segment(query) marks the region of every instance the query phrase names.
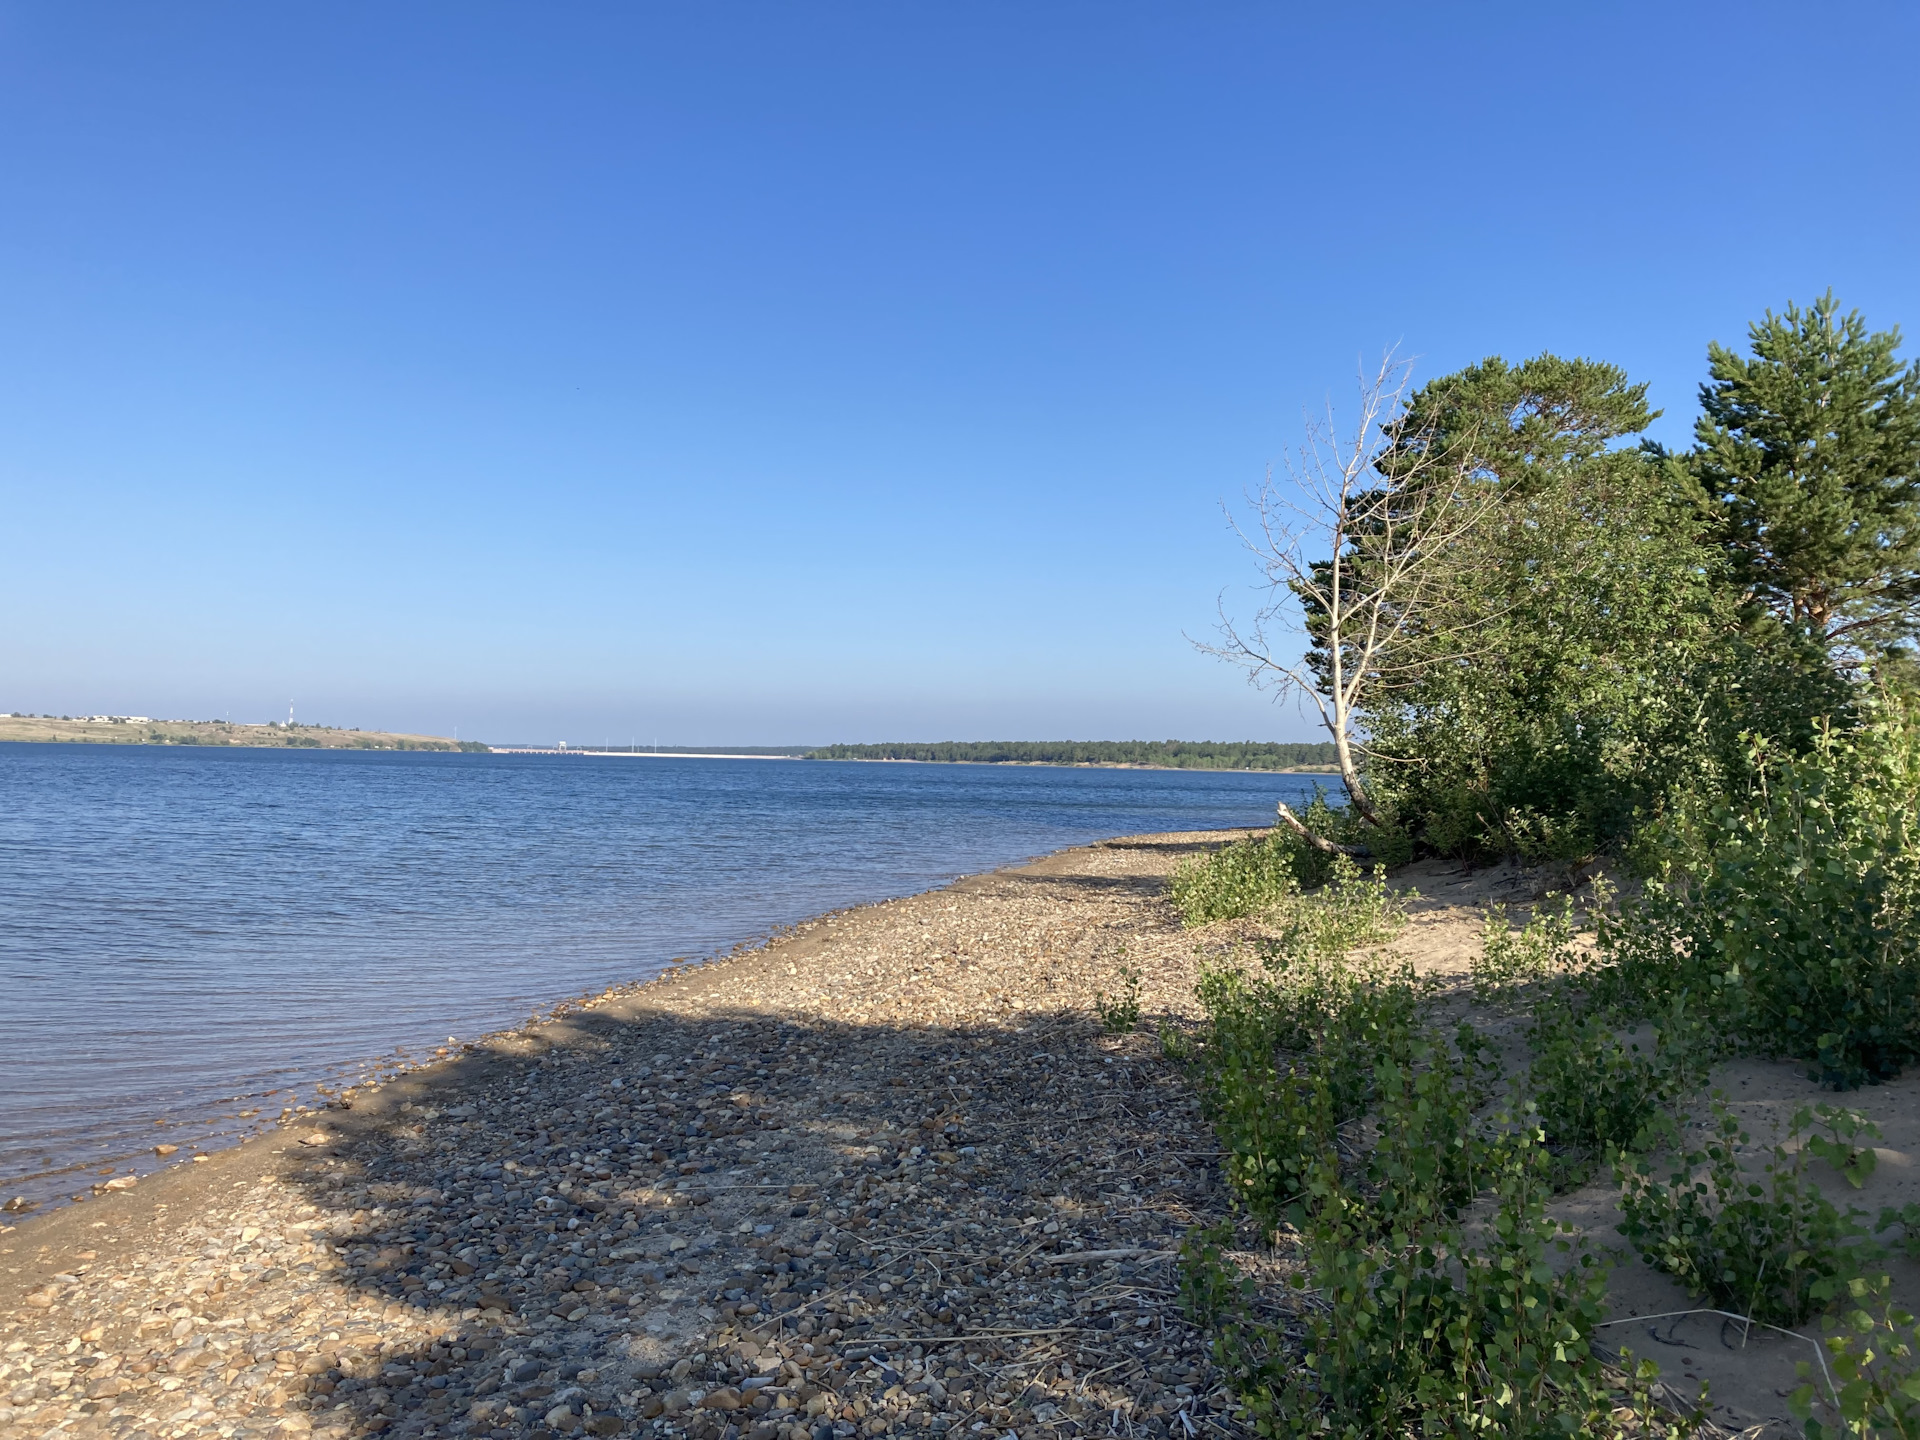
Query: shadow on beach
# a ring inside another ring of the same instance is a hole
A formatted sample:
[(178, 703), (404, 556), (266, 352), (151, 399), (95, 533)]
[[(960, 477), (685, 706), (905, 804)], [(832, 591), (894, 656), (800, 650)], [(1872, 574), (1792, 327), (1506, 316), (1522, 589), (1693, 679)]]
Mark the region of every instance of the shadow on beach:
[(1130, 992), (1150, 1017), (1185, 1015), (1204, 949), (1162, 899), (1166, 872), (1238, 833), (1143, 837), (1082, 848), (922, 894), (801, 922), (764, 946), (565, 1006), (549, 1020), (489, 1040), (196, 1165), (173, 1165), (128, 1191), (31, 1221), (0, 1246), (0, 1425), (122, 1438), (637, 1435), (653, 1440), (842, 1440), (881, 1435), (1166, 1437), (1237, 1433), (1201, 1336), (1182, 1316), (1171, 1259), (1186, 1228), (1225, 1212), (1213, 1144), (1190, 1086), (1148, 1033), (1104, 1034), (1094, 1016), (1105, 996)]
[[(1042, 1015), (1017, 1028), (929, 1029), (798, 1022), (740, 1010), (693, 1019), (640, 1005), (578, 1013), (500, 1053), (477, 1052), (354, 1101), (288, 1133), (286, 1186), (312, 1206), (315, 1279), (339, 1292), (324, 1330), (277, 1368), (316, 1434), (665, 1433), (772, 1440), (989, 1427), (1069, 1435), (1106, 1428), (1113, 1394), (1186, 1387), (1187, 1421), (1207, 1421), (1199, 1340), (1168, 1305), (1165, 1259), (1211, 1189), (1209, 1146), (1175, 1077), (1144, 1037), (1106, 1038), (1080, 1014)], [(1174, 1413), (1126, 1404), (1133, 1434), (1188, 1433)], [(1094, 1411), (1083, 1381), (1100, 1370), (1106, 1382)], [(424, 1344), (388, 1338), (402, 1321)]]

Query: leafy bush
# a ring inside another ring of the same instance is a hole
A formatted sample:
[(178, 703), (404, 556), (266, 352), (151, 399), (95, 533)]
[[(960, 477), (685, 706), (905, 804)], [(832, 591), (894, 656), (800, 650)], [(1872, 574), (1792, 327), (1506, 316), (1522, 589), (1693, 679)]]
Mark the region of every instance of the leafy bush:
[(1211, 966), (1202, 970), (1197, 992), (1206, 1016), (1198, 1046), (1191, 1052), (1205, 1112), (1226, 1155), (1226, 1178), (1232, 1198), (1272, 1227), (1289, 1200), (1306, 1159), (1332, 1125), (1329, 1100), (1311, 1078), (1282, 1060), (1283, 1053), (1307, 1040), (1316, 1003), (1286, 990), (1264, 975), (1250, 975), (1234, 966)]
[[(1179, 864), (1169, 883), (1169, 894), (1188, 926), (1258, 914), (1328, 882), (1342, 861), (1351, 870), (1354, 862), (1313, 847), (1290, 828), (1276, 825), (1267, 835), (1240, 840)], [(1330, 806), (1324, 792), (1318, 792), (1299, 817), (1315, 834), (1342, 841), (1356, 825), (1346, 812)]]
[(1338, 1003), (1325, 1009), (1310, 1035), (1312, 1062), (1326, 1083), (1335, 1123), (1343, 1123), (1362, 1114), (1374, 1098), (1381, 1063), (1412, 1063), (1419, 1051), (1432, 1045), (1419, 1016), (1420, 985), (1410, 968), (1370, 962), (1349, 972)]
[(1514, 932), (1503, 910), (1490, 907), (1484, 914), (1482, 954), (1470, 960), (1470, 974), (1476, 999), (1483, 1003), (1508, 1004), (1527, 987), (1548, 980), (1570, 968), (1573, 961), (1572, 943), (1576, 933), (1571, 895), (1561, 895), (1557, 906), (1550, 900), (1539, 905), (1522, 929)]
[(1827, 1135), (1810, 1135), (1805, 1142), (1805, 1150), (1824, 1160), (1856, 1189), (1862, 1188), (1877, 1168), (1877, 1154), (1871, 1144), (1855, 1144), (1860, 1139), (1870, 1141), (1881, 1137), (1877, 1126), (1858, 1111), (1823, 1105), (1799, 1109), (1792, 1123), (1794, 1131), (1803, 1133), (1817, 1122), (1829, 1131)]
[[(1713, 1097), (1713, 1135), (1701, 1148), (1681, 1153), (1665, 1181), (1654, 1180), (1652, 1165), (1644, 1160), (1618, 1166), (1625, 1220), (1620, 1229), (1649, 1264), (1673, 1274), (1695, 1295), (1710, 1297), (1718, 1305), (1769, 1323), (1795, 1324), (1827, 1309), (1881, 1252), (1864, 1242), (1863, 1212), (1851, 1209), (1844, 1217), (1805, 1177), (1806, 1150), (1793, 1144), (1769, 1147), (1759, 1177), (1741, 1165), (1741, 1151), (1751, 1143), (1722, 1096)], [(1801, 1134), (1797, 1118), (1789, 1142)]]
[(1609, 1266), (1573, 1239), (1572, 1228), (1550, 1220), (1545, 1213), (1551, 1167), (1537, 1128), (1524, 1124), (1509, 1135), (1496, 1173), (1495, 1210), (1485, 1236), (1462, 1247), (1463, 1289), (1473, 1327), (1461, 1348), (1467, 1382), (1458, 1404), (1472, 1418), (1459, 1429), (1510, 1436), (1580, 1433), (1612, 1434), (1612, 1414), (1590, 1340), (1604, 1313)]
[(1309, 955), (1330, 961), (1359, 948), (1391, 942), (1407, 924), (1407, 901), (1418, 896), (1416, 891), (1392, 892), (1379, 874), (1364, 875), (1350, 858), (1340, 855), (1333, 860), (1323, 886), (1312, 892), (1292, 897), (1278, 908), (1276, 919), (1280, 934), (1275, 944), (1281, 953)]
[(1111, 996), (1103, 994), (1094, 998), (1095, 1009), (1104, 1032), (1110, 1034), (1130, 1033), (1138, 1026), (1141, 1016), (1141, 988), (1142, 978), (1138, 970), (1129, 965), (1122, 965), (1119, 971), (1120, 989), (1118, 994)]
[(1257, 973), (1229, 964), (1204, 967), (1197, 990), (1205, 1018), (1192, 1056), (1206, 1113), (1227, 1156), (1227, 1178), (1233, 1197), (1271, 1228), (1301, 1191), (1307, 1171), (1332, 1143), (1335, 1126), (1362, 1112), (1372, 1097), (1376, 1066), (1384, 1060), (1411, 1058), (1416, 1046), (1418, 995), (1411, 973), (1378, 961), (1350, 966), (1327, 956), (1294, 957), (1269, 945)]
[(1881, 1234), (1898, 1224), (1903, 1228), (1903, 1238), (1896, 1248), (1910, 1260), (1920, 1262), (1920, 1203), (1910, 1203), (1898, 1210), (1884, 1206), (1875, 1224), (1875, 1234)]
[[(1837, 1394), (1814, 1390), (1810, 1367), (1803, 1361), (1797, 1366), (1803, 1383), (1789, 1398), (1790, 1407), (1804, 1422), (1808, 1440), (1824, 1440), (1828, 1435), (1910, 1440), (1920, 1437), (1920, 1365), (1915, 1358), (1920, 1339), (1913, 1315), (1885, 1301), (1886, 1278), (1873, 1283), (1857, 1282), (1850, 1288), (1855, 1299), (1877, 1301), (1878, 1314), (1863, 1305), (1847, 1314), (1844, 1330), (1825, 1341)], [(1815, 1407), (1838, 1412), (1838, 1428), (1830, 1428), (1814, 1415)]]
[(1278, 827), (1267, 835), (1236, 841), (1206, 855), (1181, 862), (1169, 882), (1169, 895), (1186, 925), (1194, 926), (1222, 919), (1241, 918), (1262, 911), (1298, 893), (1297, 860), (1302, 848)]
[[(1656, 1420), (1648, 1394), (1653, 1368), (1643, 1366), (1618, 1395), (1588, 1343), (1602, 1312), (1606, 1269), (1544, 1215), (1554, 1167), (1535, 1117), (1477, 1119), (1489, 1093), (1485, 1043), (1468, 1025), (1448, 1043), (1422, 1020), (1420, 987), (1409, 970), (1378, 958), (1347, 959), (1329, 931), (1304, 928), (1261, 948), (1259, 968), (1224, 963), (1204, 969), (1199, 991), (1206, 1018), (1195, 1045), (1171, 1047), (1191, 1058), (1210, 1119), (1225, 1151), (1232, 1195), (1269, 1236), (1289, 1221), (1306, 1264), (1298, 1283), (1319, 1293), (1304, 1310), (1305, 1346), (1256, 1314), (1253, 1282), (1239, 1278), (1223, 1257), (1232, 1227), (1194, 1231), (1183, 1248), (1182, 1292), (1195, 1317), (1213, 1329), (1213, 1349), (1259, 1433), (1275, 1437), (1319, 1433), (1359, 1437), (1406, 1433), (1611, 1437), (1627, 1433), (1619, 1414), (1624, 1399), (1641, 1434), (1690, 1434), (1692, 1423)], [(1462, 1219), (1471, 1201), (1491, 1190), (1492, 1216), (1470, 1230)], [(1365, 1112), (1371, 1122), (1356, 1134), (1341, 1123)], [(1374, 1138), (1359, 1156), (1346, 1153), (1367, 1134)]]
[(1458, 1213), (1488, 1182), (1488, 1145), (1479, 1132), (1473, 1111), (1487, 1098), (1476, 1082), (1474, 1057), (1421, 1034), (1404, 1057), (1386, 1056), (1376, 1064), (1374, 1087), (1378, 1134), (1365, 1165), (1365, 1215), (1377, 1232), (1419, 1236)]
[(1648, 885), (1642, 902), (1601, 937), (1612, 968), (1606, 982), (1618, 998), (1645, 1003), (1685, 992), (1713, 1008), (1729, 1030), (1751, 1048), (1815, 1060), (1817, 1077), (1842, 1089), (1890, 1077), (1920, 1054), (1920, 784), (1920, 735), (1901, 702), (1892, 699), (1868, 707), (1866, 723), (1848, 734), (1823, 733), (1807, 756), (1780, 758), (1755, 750), (1756, 791), (1746, 805), (1722, 805), (1704, 818), (1671, 824), (1655, 853), (1661, 872)]
[[(1319, 1304), (1303, 1307), (1304, 1343), (1297, 1347), (1253, 1313), (1251, 1283), (1235, 1280), (1224, 1258), (1225, 1230), (1198, 1232), (1183, 1249), (1182, 1292), (1196, 1317), (1214, 1328), (1214, 1351), (1259, 1434), (1268, 1436), (1429, 1434), (1610, 1437), (1624, 1434), (1617, 1402), (1637, 1400), (1643, 1419), (1651, 1409), (1647, 1388), (1658, 1367), (1642, 1366), (1634, 1395), (1613, 1395), (1589, 1342), (1603, 1311), (1607, 1267), (1545, 1216), (1546, 1160), (1536, 1132), (1521, 1123), (1488, 1156), (1495, 1204), (1490, 1222), (1475, 1235), (1450, 1222), (1418, 1235), (1382, 1232), (1362, 1195), (1342, 1184), (1332, 1164), (1317, 1168), (1302, 1240), (1307, 1267), (1294, 1283), (1318, 1291)], [(1684, 1434), (1690, 1428), (1648, 1425), (1640, 1433)]]
[(1602, 1014), (1577, 1014), (1568, 1006), (1541, 1012), (1528, 1033), (1533, 1057), (1527, 1085), (1555, 1154), (1563, 1187), (1583, 1182), (1595, 1164), (1621, 1150), (1640, 1148), (1644, 1133), (1666, 1109), (1705, 1080), (1710, 1050), (1682, 1001), (1675, 1004), (1654, 1031), (1647, 1051), (1636, 1041), (1623, 1039)]

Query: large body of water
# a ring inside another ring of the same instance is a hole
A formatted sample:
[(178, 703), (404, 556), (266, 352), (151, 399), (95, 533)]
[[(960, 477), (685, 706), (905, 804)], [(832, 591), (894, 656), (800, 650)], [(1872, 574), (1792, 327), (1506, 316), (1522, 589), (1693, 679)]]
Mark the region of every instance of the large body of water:
[(1276, 800), (1311, 792), (1311, 779), (1271, 774), (988, 766), (0, 744), (0, 1195), (47, 1199), (82, 1191), (109, 1167), (141, 1168), (156, 1140), (211, 1145), (370, 1062), (518, 1023), (543, 1004), (652, 975), (675, 957), (702, 957), (824, 910), (906, 894), (1069, 845), (1122, 834), (1268, 824)]

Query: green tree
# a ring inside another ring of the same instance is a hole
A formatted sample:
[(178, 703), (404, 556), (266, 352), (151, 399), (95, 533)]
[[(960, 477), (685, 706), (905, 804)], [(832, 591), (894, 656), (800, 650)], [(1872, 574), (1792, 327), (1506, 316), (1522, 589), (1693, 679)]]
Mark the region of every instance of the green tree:
[(1716, 735), (1709, 671), (1721, 662), (1734, 618), (1718, 552), (1708, 544), (1690, 485), (1632, 443), (1654, 417), (1641, 387), (1612, 364), (1542, 355), (1513, 366), (1494, 358), (1432, 382), (1414, 394), (1393, 432), (1387, 474), (1439, 452), (1497, 499), (1459, 546), (1448, 580), (1403, 627), (1365, 718), (1370, 775), (1384, 804), (1442, 853), (1494, 851), (1571, 860), (1620, 839), (1702, 760)]
[(1750, 358), (1715, 344), (1709, 347), (1711, 381), (1701, 387), (1695, 449), (1685, 460), (1702, 489), (1735, 582), (1754, 611), (1807, 638), (1844, 670), (1913, 636), (1920, 613), (1920, 362), (1903, 368), (1896, 354), (1899, 330), (1870, 332), (1857, 310), (1842, 316), (1830, 291), (1804, 310), (1792, 304), (1750, 327)]

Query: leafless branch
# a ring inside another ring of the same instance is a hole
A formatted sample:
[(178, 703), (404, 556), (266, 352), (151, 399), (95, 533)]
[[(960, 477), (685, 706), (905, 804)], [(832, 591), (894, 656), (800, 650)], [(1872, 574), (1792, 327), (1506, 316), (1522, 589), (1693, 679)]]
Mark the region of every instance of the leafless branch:
[[(1232, 523), (1261, 569), (1263, 600), (1244, 627), (1220, 607), (1220, 642), (1198, 647), (1242, 667), (1254, 684), (1310, 700), (1336, 748), (1343, 783), (1355, 812), (1373, 825), (1381, 824), (1361, 769), (1363, 717), (1370, 702), (1427, 663), (1410, 649), (1416, 635), (1429, 655), (1434, 640), (1453, 646), (1454, 659), (1471, 658), (1469, 636), (1492, 617), (1459, 613), (1445, 603), (1465, 562), (1462, 545), (1498, 500), (1498, 486), (1474, 470), (1472, 445), (1455, 436), (1444, 447), (1407, 429), (1411, 366), (1390, 351), (1360, 379), (1358, 413), (1344, 432), (1332, 411), (1308, 424), (1305, 440), (1288, 458), (1282, 479), (1269, 472), (1260, 490), (1249, 497), (1251, 519)], [(1306, 827), (1282, 806), (1282, 821), (1307, 834)]]

